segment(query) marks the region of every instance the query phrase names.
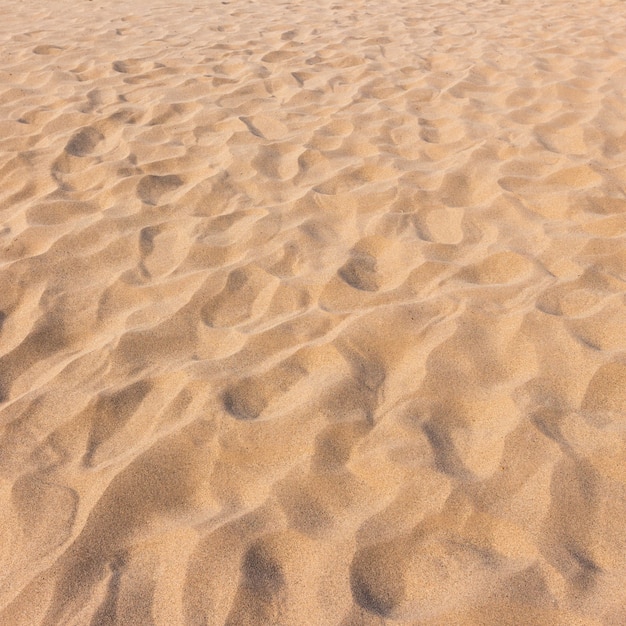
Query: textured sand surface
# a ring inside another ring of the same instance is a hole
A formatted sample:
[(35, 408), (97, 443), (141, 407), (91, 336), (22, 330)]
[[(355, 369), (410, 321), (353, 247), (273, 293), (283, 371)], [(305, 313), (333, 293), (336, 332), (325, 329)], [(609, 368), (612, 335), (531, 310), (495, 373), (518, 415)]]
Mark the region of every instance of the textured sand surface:
[(626, 4), (616, 1), (506, 0), (182, 1), (0, 0), (0, 622), (3, 626), (66, 625), (497, 626), (626, 625)]

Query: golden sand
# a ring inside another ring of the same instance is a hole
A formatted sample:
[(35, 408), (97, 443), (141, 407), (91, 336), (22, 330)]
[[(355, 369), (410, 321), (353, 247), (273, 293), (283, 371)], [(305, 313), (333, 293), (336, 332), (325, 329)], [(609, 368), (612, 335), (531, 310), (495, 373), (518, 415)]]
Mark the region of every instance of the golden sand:
[(0, 625), (279, 626), (613, 626), (626, 624), (626, 9), (620, 0), (326, 1), (0, 0)]

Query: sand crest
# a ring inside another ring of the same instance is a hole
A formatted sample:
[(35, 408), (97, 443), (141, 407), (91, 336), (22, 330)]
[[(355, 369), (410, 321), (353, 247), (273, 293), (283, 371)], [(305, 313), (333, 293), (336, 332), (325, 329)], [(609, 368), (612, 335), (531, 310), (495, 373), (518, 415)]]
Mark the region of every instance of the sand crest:
[(0, 625), (5, 626), (107, 625), (456, 626), (614, 626), (626, 623), (626, 15), (623, 3), (523, 0), (343, 2), (36, 0), (3, 3), (0, 33)]

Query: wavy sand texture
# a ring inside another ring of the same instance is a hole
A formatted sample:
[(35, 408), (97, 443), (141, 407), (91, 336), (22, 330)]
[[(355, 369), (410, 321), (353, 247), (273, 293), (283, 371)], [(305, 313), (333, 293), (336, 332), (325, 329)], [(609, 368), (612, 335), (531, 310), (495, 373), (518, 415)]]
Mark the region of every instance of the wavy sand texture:
[(1, 0), (0, 63), (0, 618), (1, 626), (112, 625), (452, 626), (626, 625), (626, 13), (622, 2), (394, 0), (249, 1)]

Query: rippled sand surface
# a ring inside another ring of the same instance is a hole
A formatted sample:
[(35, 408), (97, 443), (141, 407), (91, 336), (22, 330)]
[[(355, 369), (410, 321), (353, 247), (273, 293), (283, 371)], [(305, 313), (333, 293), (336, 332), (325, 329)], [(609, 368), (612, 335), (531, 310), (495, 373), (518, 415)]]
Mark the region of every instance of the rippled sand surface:
[(626, 625), (626, 8), (618, 1), (250, 1), (0, 0), (0, 625), (261, 626), (545, 626)]

